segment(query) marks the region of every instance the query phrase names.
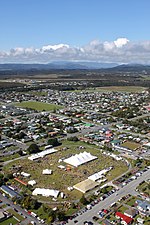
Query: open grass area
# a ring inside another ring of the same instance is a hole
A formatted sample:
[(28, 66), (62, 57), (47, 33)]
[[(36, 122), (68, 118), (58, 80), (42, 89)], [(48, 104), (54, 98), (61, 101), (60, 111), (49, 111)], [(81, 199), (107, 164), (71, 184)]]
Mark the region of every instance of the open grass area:
[(10, 218), (2, 222), (0, 222), (1, 225), (8, 225), (10, 224), (14, 225), (18, 223), (17, 219), (16, 221), (13, 217)]
[(65, 92), (77, 92), (75, 93), (86, 92), (84, 91), (89, 92), (141, 92), (146, 90), (146, 88), (145, 87), (137, 86), (108, 86), (104, 87), (89, 88), (82, 90), (75, 90), (71, 91), (71, 90)]
[(48, 93), (43, 91), (30, 91), (27, 93), (33, 95), (38, 96), (47, 96)]
[[(16, 161), (15, 160), (15, 165), (19, 165), (22, 166), (22, 171), (24, 171), (31, 174), (30, 180), (34, 179), (37, 183), (36, 187), (52, 188), (57, 189), (65, 193), (68, 197), (68, 199), (78, 199), (82, 197), (82, 193), (76, 190), (69, 192), (67, 189), (68, 186), (72, 186), (86, 179), (91, 175), (102, 170), (103, 169), (113, 165), (113, 169), (107, 174), (107, 180), (109, 181), (125, 172), (128, 169), (125, 163), (121, 161), (117, 161), (110, 157), (107, 157), (100, 152), (96, 146), (87, 144), (79, 141), (80, 142), (63, 141), (62, 145), (56, 148), (60, 151), (53, 154), (47, 156), (37, 161), (31, 161), (27, 159), (24, 159)], [(87, 151), (99, 158), (86, 164), (80, 166), (76, 168), (72, 166), (68, 165), (62, 161), (63, 162), (58, 162), (59, 159), (64, 159), (83, 151)], [(54, 173), (51, 175), (42, 175), (43, 169), (51, 169)], [(9, 164), (3, 169), (7, 172), (10, 171), (14, 162)], [(58, 169), (58, 165), (64, 165), (67, 170)], [(83, 146), (85, 148), (79, 150), (79, 146)], [(26, 182), (29, 180), (24, 178), (23, 180)], [(43, 197), (37, 197), (42, 200)]]
[(12, 209), (11, 208), (7, 210), (9, 212), (19, 220), (22, 221), (24, 220), (24, 218)]
[(133, 197), (129, 199), (126, 203), (126, 204), (130, 206), (134, 206), (136, 199), (137, 198)]
[(21, 156), (17, 153), (13, 154), (15, 155), (3, 156), (2, 159), (4, 162), (10, 160), (15, 159)]
[(137, 187), (139, 191), (145, 193), (149, 196), (150, 196), (150, 187), (149, 189), (150, 185), (150, 182), (147, 181), (147, 182), (142, 183)]
[(6, 204), (4, 204), (0, 206), (0, 208), (6, 208)]
[(147, 75), (142, 75), (141, 78), (141, 80), (150, 80), (150, 77)]
[(44, 111), (42, 110), (47, 111), (56, 110), (61, 108), (63, 107), (58, 105), (46, 103), (40, 102), (29, 101), (27, 102), (16, 103), (15, 106), (20, 107), (33, 109), (39, 111)]
[(126, 142), (125, 142), (120, 146), (122, 146), (134, 151), (135, 150), (141, 146), (140, 144), (134, 142), (128, 141)]
[(31, 210), (34, 212), (42, 219), (47, 220), (48, 218), (48, 213), (47, 213), (44, 211), (42, 206), (36, 210)]
[(113, 92), (111, 91), (116, 92), (141, 92), (145, 90), (146, 90), (146, 88), (138, 86), (109, 86), (107, 87), (99, 87), (94, 90), (96, 91), (109, 92)]
[(118, 209), (118, 211), (124, 214), (124, 212), (129, 208), (123, 205), (121, 205)]

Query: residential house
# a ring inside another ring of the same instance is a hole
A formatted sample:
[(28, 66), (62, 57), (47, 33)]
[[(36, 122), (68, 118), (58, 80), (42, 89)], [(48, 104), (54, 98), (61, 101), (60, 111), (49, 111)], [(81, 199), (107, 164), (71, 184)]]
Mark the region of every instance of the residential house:
[(133, 220), (131, 217), (125, 215), (120, 212), (116, 212), (115, 216), (116, 216), (117, 219), (121, 219), (121, 223), (125, 225), (129, 225), (132, 224)]

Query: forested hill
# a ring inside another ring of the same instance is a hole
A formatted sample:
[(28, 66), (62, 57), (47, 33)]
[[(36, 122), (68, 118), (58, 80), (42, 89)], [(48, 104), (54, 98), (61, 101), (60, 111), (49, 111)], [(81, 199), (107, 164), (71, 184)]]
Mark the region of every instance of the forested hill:
[(122, 73), (133, 75), (146, 75), (150, 75), (150, 66), (148, 65), (132, 64), (130, 64), (115, 66), (117, 64), (110, 63), (112, 64), (106, 63), (95, 63), (90, 62), (86, 63), (84, 62), (80, 63), (72, 62), (64, 62), (66, 63), (56, 62), (58, 63), (40, 64), (0, 64), (0, 76), (18, 76), (16, 77), (21, 76), (27, 75), (25, 76), (44, 75), (51, 74), (64, 75), (73, 76), (77, 75), (82, 74), (86, 75), (88, 72), (88, 76), (90, 73), (98, 75), (103, 73), (104, 74), (108, 74), (111, 76)]

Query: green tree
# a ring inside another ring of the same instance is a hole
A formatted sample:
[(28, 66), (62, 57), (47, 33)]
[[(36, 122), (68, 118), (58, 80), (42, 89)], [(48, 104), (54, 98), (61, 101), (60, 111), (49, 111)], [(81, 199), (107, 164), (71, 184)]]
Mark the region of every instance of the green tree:
[(101, 190), (103, 194), (106, 194), (107, 192), (107, 188), (105, 187), (103, 188), (101, 189), (103, 190)]
[(67, 138), (68, 141), (72, 141), (77, 142), (79, 139), (75, 136)]
[(65, 220), (65, 216), (66, 218), (65, 213), (64, 211), (59, 211), (57, 212), (57, 216), (59, 220), (60, 221), (61, 221)]
[(80, 200), (80, 202), (84, 205), (88, 204), (88, 202), (84, 195), (83, 194)]
[(6, 177), (9, 181), (9, 179), (13, 179), (13, 174), (11, 173), (9, 173), (5, 175), (5, 179)]
[(28, 149), (27, 150), (29, 154), (36, 153), (40, 151), (40, 150), (37, 144), (33, 143), (28, 147)]
[(54, 219), (52, 215), (48, 216), (48, 217), (47, 221), (49, 225), (54, 221)]
[(50, 139), (49, 139), (47, 143), (49, 144), (47, 145), (52, 145), (54, 147), (59, 145), (61, 143), (59, 143), (57, 138), (52, 138)]

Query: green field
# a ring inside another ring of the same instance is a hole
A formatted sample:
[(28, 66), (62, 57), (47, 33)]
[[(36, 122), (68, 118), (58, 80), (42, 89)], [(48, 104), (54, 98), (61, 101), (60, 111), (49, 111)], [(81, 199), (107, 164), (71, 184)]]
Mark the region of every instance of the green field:
[(24, 219), (24, 218), (12, 209), (11, 208), (7, 210), (9, 212), (20, 221), (23, 221)]
[(85, 92), (141, 92), (146, 90), (146, 88), (145, 87), (137, 86), (107, 86), (103, 87), (89, 88), (83, 90), (79, 90), (69, 91), (67, 92), (76, 92), (78, 93), (83, 92), (87, 91)]
[(10, 160), (16, 159), (17, 158), (21, 156), (17, 153), (13, 154), (15, 155), (3, 156), (2, 161), (3, 159), (3, 162)]
[(110, 86), (106, 87), (99, 87), (95, 89), (95, 91), (108, 92), (141, 92), (145, 90), (146, 90), (146, 88), (138, 86)]
[(48, 93), (43, 91), (30, 91), (27, 93), (33, 95), (38, 96), (47, 96)]
[(124, 142), (121, 146), (128, 148), (134, 151), (135, 150), (141, 146), (140, 144), (134, 142), (126, 141), (128, 142)]
[(0, 222), (1, 225), (7, 225), (12, 224), (13, 225), (18, 224), (18, 221), (16, 220), (12, 217), (2, 222)]
[(150, 196), (150, 182), (147, 181), (147, 182), (142, 183), (137, 187), (139, 191), (145, 193), (149, 196)]
[(53, 104), (46, 103), (40, 102), (29, 101), (27, 102), (16, 103), (15, 106), (20, 107), (33, 109), (39, 111), (48, 111), (55, 110), (63, 108), (62, 106)]
[[(67, 189), (68, 186), (72, 186), (83, 180), (87, 179), (87, 177), (105, 168), (113, 165), (115, 167), (107, 174), (107, 180), (109, 181), (127, 171), (127, 165), (121, 161), (117, 161), (110, 157), (107, 157), (100, 152), (95, 146), (83, 143), (83, 142), (76, 142), (63, 141), (63, 144), (59, 147), (56, 148), (60, 151), (45, 157), (42, 159), (35, 162), (27, 159), (20, 160), (16, 160), (14, 164), (22, 166), (22, 171), (26, 171), (26, 172), (31, 174), (31, 179), (36, 180), (37, 184), (35, 187), (52, 188), (57, 189), (65, 193), (68, 197), (68, 199), (79, 199), (82, 195), (78, 190), (74, 190), (70, 193)], [(62, 161), (60, 164), (57, 160), (67, 158), (71, 155), (79, 153), (85, 151), (87, 151), (99, 158), (86, 164), (82, 165), (76, 168), (69, 166), (70, 170), (65, 171), (58, 168), (58, 165), (63, 165), (67, 167), (67, 165)], [(52, 169), (53, 173), (52, 175), (42, 175), (42, 171), (47, 168)], [(7, 172), (11, 170), (11, 167), (14, 163), (14, 162), (9, 164), (3, 169)], [(79, 146), (83, 146), (85, 148), (79, 151)], [(26, 182), (29, 180), (25, 179), (23, 180)], [(68, 148), (64, 150), (64, 147)], [(41, 196), (40, 199), (44, 199)]]
[(129, 199), (126, 204), (130, 206), (133, 206), (135, 203), (136, 199), (137, 198), (133, 197)]

